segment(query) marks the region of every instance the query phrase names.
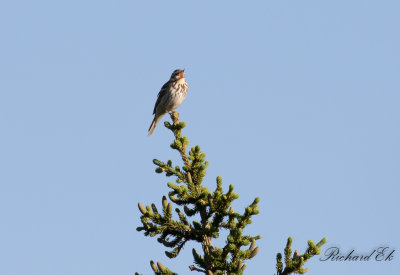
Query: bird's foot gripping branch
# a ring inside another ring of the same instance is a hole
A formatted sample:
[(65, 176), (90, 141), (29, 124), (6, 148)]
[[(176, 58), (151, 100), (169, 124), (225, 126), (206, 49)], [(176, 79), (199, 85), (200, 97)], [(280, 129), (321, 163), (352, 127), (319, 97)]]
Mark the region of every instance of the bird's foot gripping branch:
[[(222, 177), (217, 177), (215, 190), (211, 191), (202, 184), (209, 163), (205, 160), (205, 155), (198, 145), (187, 151), (188, 139), (180, 133), (185, 126), (185, 122), (179, 122), (178, 113), (174, 111), (170, 115), (173, 123), (165, 122), (165, 126), (174, 134), (174, 140), (170, 146), (179, 152), (183, 163), (182, 167), (173, 165), (171, 160), (164, 162), (156, 159), (152, 160), (156, 166), (156, 173), (165, 173), (166, 177), (175, 176), (175, 183), (168, 182), (169, 191), (168, 198), (164, 195), (161, 200), (161, 207), (157, 208), (154, 203), (145, 207), (141, 203), (137, 203), (141, 214), (141, 226), (137, 227), (137, 231), (143, 231), (145, 236), (153, 237), (158, 236), (157, 240), (168, 249), (165, 253), (170, 259), (178, 256), (185, 244), (191, 241), (201, 243), (202, 253), (192, 249), (193, 256), (195, 265), (187, 265), (191, 271), (195, 271), (209, 275), (242, 275), (246, 268), (245, 261), (254, 258), (259, 250), (255, 243), (261, 236), (242, 235), (245, 227), (252, 222), (251, 218), (259, 213), (258, 206), (259, 198), (255, 198), (253, 202), (241, 213), (235, 212), (231, 204), (240, 196), (234, 192), (234, 186), (231, 184), (226, 192), (222, 191)], [(286, 262), (287, 268), (283, 269), (283, 264), (278, 260), (278, 274), (288, 274), (304, 270), (300, 268), (308, 258), (314, 254), (314, 250), (309, 250), (300, 257), (300, 263), (296, 257)], [(150, 264), (154, 274), (176, 274), (159, 262), (155, 264), (152, 260)], [(220, 233), (225, 230), (228, 234), (223, 246), (219, 247), (212, 242), (220, 237)], [(173, 204), (177, 206), (173, 215)], [(285, 252), (291, 253), (289, 247)]]

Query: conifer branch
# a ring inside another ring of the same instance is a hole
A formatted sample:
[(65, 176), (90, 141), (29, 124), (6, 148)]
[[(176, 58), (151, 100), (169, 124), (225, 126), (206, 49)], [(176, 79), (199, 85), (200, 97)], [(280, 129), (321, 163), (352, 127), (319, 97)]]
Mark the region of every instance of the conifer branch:
[[(180, 133), (185, 126), (185, 122), (179, 122), (177, 112), (171, 113), (172, 125), (169, 121), (164, 123), (165, 127), (172, 131), (174, 138), (171, 148), (178, 151), (183, 162), (183, 167), (173, 166), (171, 159), (165, 162), (154, 159), (153, 163), (157, 166), (156, 173), (165, 173), (166, 177), (176, 176), (176, 183), (168, 182), (168, 187), (172, 190), (167, 194), (171, 202), (163, 195), (162, 202), (162, 211), (158, 210), (155, 204), (144, 207), (141, 203), (137, 204), (142, 214), (141, 218), (142, 226), (138, 227), (137, 231), (144, 231), (144, 235), (153, 237), (158, 235), (158, 241), (172, 250), (164, 252), (170, 258), (177, 257), (181, 250), (188, 241), (193, 241), (202, 243), (203, 256), (199, 254), (194, 248), (192, 252), (196, 266), (192, 265), (188, 267), (193, 271), (202, 272), (206, 274), (242, 274), (246, 267), (244, 261), (253, 258), (258, 252), (259, 248), (255, 246), (255, 242), (261, 236), (253, 236), (243, 235), (243, 230), (251, 221), (252, 216), (259, 213), (258, 206), (259, 198), (255, 199), (245, 210), (243, 214), (235, 213), (230, 204), (240, 196), (233, 191), (235, 186), (231, 185), (225, 194), (222, 188), (222, 177), (217, 177), (216, 190), (212, 192), (202, 184), (209, 163), (205, 160), (205, 155), (198, 145), (187, 151), (189, 140)], [(229, 230), (226, 245), (222, 248), (213, 245), (213, 239), (219, 238), (219, 234), (222, 229)], [(174, 209), (179, 219), (174, 219), (172, 213), (172, 203), (183, 207), (183, 211), (178, 208)], [(162, 268), (152, 262), (152, 268), (156, 275)], [(188, 219), (196, 216), (200, 217), (198, 221)], [(248, 249), (241, 249), (249, 245)]]
[[(174, 166), (171, 160), (164, 162), (156, 159), (152, 160), (156, 167), (156, 173), (164, 173), (168, 177), (175, 176), (175, 183), (168, 181), (167, 186), (171, 189), (168, 194), (169, 202), (166, 196), (162, 197), (160, 209), (153, 203), (144, 207), (139, 201), (138, 206), (141, 215), (142, 226), (137, 227), (137, 231), (143, 231), (145, 236), (153, 237), (158, 236), (157, 241), (170, 250), (165, 251), (166, 256), (170, 258), (177, 257), (185, 245), (190, 241), (202, 244), (202, 253), (198, 253), (193, 247), (192, 252), (195, 265), (190, 265), (188, 269), (210, 275), (242, 275), (246, 267), (245, 261), (254, 258), (259, 250), (255, 243), (261, 236), (252, 236), (243, 234), (245, 227), (252, 223), (253, 216), (259, 214), (258, 205), (259, 201), (258, 197), (248, 206), (244, 210), (243, 214), (234, 211), (231, 205), (240, 196), (234, 192), (234, 187), (232, 183), (224, 193), (221, 176), (217, 176), (215, 189), (212, 193), (206, 186), (202, 185), (208, 164), (203, 153), (198, 145), (187, 150), (190, 141), (180, 133), (185, 126), (185, 122), (179, 122), (177, 112), (171, 113), (172, 124), (166, 121), (164, 125), (174, 134), (174, 140), (170, 146), (179, 153), (183, 163), (183, 167)], [(313, 256), (320, 254), (320, 248), (326, 241), (325, 237), (316, 246), (312, 241), (308, 241), (308, 247), (305, 253), (300, 256), (297, 249), (293, 255), (291, 248), (292, 238), (289, 237), (284, 253), (285, 268), (280, 253), (277, 254), (277, 275), (285, 275), (293, 273), (305, 273), (308, 269), (303, 268), (304, 263)], [(155, 274), (175, 274), (160, 263), (156, 264), (151, 260), (151, 267)], [(228, 233), (224, 247), (214, 246), (213, 239), (219, 238), (220, 231), (227, 229)], [(172, 211), (172, 203), (178, 206), (175, 210), (175, 215)]]
[(323, 238), (316, 246), (312, 240), (308, 240), (308, 247), (305, 253), (300, 256), (298, 250), (295, 250), (292, 257), (291, 245), (293, 240), (292, 237), (289, 237), (286, 246), (284, 250), (285, 259), (285, 269), (282, 260), (282, 254), (280, 253), (277, 254), (277, 262), (276, 267), (277, 271), (277, 275), (286, 275), (294, 273), (303, 274), (307, 272), (310, 268), (303, 268), (304, 263), (308, 260), (313, 256), (321, 254), (320, 247), (326, 243), (327, 239)]

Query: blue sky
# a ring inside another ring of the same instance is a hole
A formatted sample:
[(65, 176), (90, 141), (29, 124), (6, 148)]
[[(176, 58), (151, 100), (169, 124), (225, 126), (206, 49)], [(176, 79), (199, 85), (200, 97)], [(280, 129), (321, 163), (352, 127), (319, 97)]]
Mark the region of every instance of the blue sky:
[(156, 238), (146, 238), (134, 229), (140, 224), (137, 202), (161, 204), (161, 197), (169, 191), (166, 177), (154, 173), (153, 159), (179, 161), (177, 154), (168, 147), (173, 137), (160, 123), (151, 137), (146, 137), (157, 93), (175, 68), (185, 68), (189, 91), (185, 103), (178, 109), (181, 119), (188, 123), (184, 131), (192, 146), (200, 144), (210, 163), (205, 184), (214, 190), (216, 176), (222, 175), (226, 189), (232, 183), (240, 197), (233, 206), (238, 212), (259, 195), (260, 213), (248, 228), (247, 234), (261, 234), (259, 255), (247, 263), (247, 274), (273, 274), (275, 270), (275, 254), (283, 250), (288, 236), (294, 236), (293, 248), (304, 251), (308, 238), (317, 241), (326, 236), (329, 242), (323, 247), (337, 246), (344, 252), (367, 253), (380, 246), (388, 246), (396, 251), (391, 262), (370, 261), (365, 263), (321, 262), (318, 256), (308, 262), (309, 274), (396, 274), (399, 268), (400, 226), (398, 217), (400, 184), (400, 74), (399, 1), (263, 1), (205, 1), (198, 3), (182, 1), (8, 1), (0, 4), (0, 221), (0, 275), (132, 274), (136, 271), (151, 275), (149, 260), (160, 261), (180, 274), (189, 274), (188, 266), (192, 264), (190, 243), (177, 260), (168, 260)]

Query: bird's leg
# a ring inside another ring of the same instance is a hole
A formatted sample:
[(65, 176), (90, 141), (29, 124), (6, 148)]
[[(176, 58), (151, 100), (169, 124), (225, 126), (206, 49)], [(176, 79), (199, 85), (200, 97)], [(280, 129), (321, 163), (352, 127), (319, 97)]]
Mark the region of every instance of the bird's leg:
[[(168, 111), (168, 114), (172, 115), (175, 110), (171, 111)], [(176, 112), (178, 117), (179, 119), (179, 112)]]

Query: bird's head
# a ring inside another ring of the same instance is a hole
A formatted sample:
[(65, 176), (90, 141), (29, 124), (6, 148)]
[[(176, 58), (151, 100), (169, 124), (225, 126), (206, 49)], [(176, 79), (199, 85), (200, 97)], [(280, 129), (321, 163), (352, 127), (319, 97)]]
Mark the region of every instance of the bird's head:
[(172, 74), (170, 79), (175, 81), (176, 80), (180, 80), (178, 79), (184, 78), (184, 70), (178, 69), (176, 69)]

